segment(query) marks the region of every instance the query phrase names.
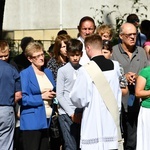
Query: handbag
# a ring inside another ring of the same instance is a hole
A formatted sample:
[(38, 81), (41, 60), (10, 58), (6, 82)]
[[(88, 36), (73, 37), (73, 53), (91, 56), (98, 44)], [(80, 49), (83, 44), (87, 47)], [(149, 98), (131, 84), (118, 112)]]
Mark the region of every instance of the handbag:
[(58, 117), (58, 102), (56, 98), (54, 99), (53, 100), (52, 106), (53, 110), (50, 123), (50, 130), (49, 128), (50, 132), (50, 136), (53, 138), (59, 138), (60, 136), (60, 131)]

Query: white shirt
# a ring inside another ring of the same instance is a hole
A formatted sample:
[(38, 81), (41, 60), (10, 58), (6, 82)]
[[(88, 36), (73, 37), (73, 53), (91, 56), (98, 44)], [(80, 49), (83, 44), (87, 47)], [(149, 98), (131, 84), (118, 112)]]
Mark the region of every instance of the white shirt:
[(81, 58), (79, 63), (82, 65), (83, 65), (87, 64), (90, 60), (86, 53), (84, 42), (84, 40), (81, 36), (77, 38), (79, 39), (77, 40), (80, 40), (82, 42), (83, 46), (82, 50), (83, 54)]

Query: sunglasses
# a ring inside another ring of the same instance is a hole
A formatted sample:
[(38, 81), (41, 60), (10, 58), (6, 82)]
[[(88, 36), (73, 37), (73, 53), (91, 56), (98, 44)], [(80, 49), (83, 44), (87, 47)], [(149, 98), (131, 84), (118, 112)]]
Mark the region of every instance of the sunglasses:
[(131, 22), (132, 23), (138, 22), (139, 24), (140, 20), (138, 18), (136, 19), (132, 19)]

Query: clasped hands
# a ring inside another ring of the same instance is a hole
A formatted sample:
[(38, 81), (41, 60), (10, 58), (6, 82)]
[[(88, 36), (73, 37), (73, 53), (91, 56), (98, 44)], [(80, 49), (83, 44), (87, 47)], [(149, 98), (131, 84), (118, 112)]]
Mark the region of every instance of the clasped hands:
[(135, 85), (136, 80), (138, 76), (136, 73), (132, 72), (127, 72), (129, 73), (125, 74), (127, 80), (130, 86), (131, 85)]

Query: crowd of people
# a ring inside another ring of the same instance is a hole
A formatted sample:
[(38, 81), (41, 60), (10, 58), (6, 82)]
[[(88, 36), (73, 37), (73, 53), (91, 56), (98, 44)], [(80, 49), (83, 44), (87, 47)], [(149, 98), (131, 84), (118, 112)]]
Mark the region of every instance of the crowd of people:
[(50, 56), (45, 62), (45, 54), (43, 45), (39, 41), (35, 41), (32, 37), (23, 37), (21, 43), (22, 53), (11, 60), (10, 55), (9, 44), (5, 40), (0, 41), (0, 87), (1, 91), (0, 98), (0, 144), (1, 150), (124, 150), (149, 150), (150, 147), (148, 142), (149, 138), (150, 125), (148, 121), (150, 104), (150, 96), (149, 73), (150, 69), (149, 65), (150, 59), (150, 20), (146, 20), (140, 21), (136, 14), (130, 14), (127, 18), (126, 22), (121, 25), (119, 32), (118, 42), (114, 45), (112, 41), (113, 37), (113, 29), (111, 25), (105, 24), (96, 27), (94, 20), (90, 16), (85, 16), (79, 21), (78, 30), (79, 32), (77, 38), (73, 38), (64, 30), (59, 31), (55, 40), (55, 43), (50, 46), (48, 51)]

